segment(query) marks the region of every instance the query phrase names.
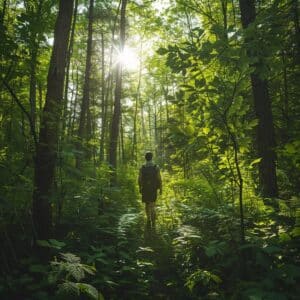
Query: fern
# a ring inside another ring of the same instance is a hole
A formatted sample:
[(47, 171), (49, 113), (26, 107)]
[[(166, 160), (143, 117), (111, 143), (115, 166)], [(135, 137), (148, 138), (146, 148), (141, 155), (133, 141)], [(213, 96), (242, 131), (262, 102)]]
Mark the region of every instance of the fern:
[(80, 295), (80, 291), (76, 283), (68, 281), (67, 281), (63, 283), (58, 285), (58, 295), (60, 296), (64, 296), (66, 295), (71, 296), (75, 296), (79, 297)]
[(81, 293), (89, 296), (94, 299), (99, 299), (100, 294), (97, 290), (96, 288), (89, 284), (83, 283), (76, 283), (77, 287), (80, 291)]
[(51, 265), (53, 270), (49, 277), (49, 281), (56, 283), (58, 283), (58, 295), (70, 297), (78, 297), (84, 294), (88, 296), (93, 299), (103, 299), (103, 296), (91, 285), (80, 281), (84, 279), (86, 274), (94, 275), (96, 271), (95, 267), (87, 265), (81, 263), (81, 258), (71, 253), (60, 253), (61, 259), (59, 262), (55, 257), (55, 260), (51, 262)]
[(65, 282), (59, 285), (58, 288), (58, 295), (62, 297), (80, 297), (81, 295), (85, 295), (92, 299), (104, 299), (102, 295), (98, 292), (96, 288), (89, 284), (83, 283), (77, 283), (69, 281), (65, 281)]

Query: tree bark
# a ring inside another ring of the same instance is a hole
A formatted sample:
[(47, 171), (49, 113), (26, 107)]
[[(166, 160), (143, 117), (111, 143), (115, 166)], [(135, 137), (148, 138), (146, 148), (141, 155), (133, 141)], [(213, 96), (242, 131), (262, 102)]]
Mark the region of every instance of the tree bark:
[(226, 41), (228, 40), (228, 36), (227, 32), (228, 28), (226, 27), (228, 27), (227, 14), (227, 7), (228, 1), (226, 0), (221, 0), (221, 4), (223, 17), (223, 23), (224, 37)]
[(289, 139), (291, 123), (289, 110), (289, 97), (288, 78), (288, 72), (286, 64), (286, 60), (284, 51), (282, 51), (281, 56), (282, 56), (283, 72), (283, 118), (285, 122), (284, 138), (283, 139), (284, 142), (288, 142)]
[(90, 87), (91, 65), (92, 49), (93, 27), (93, 18), (94, 0), (90, 0), (89, 9), (88, 35), (87, 42), (86, 61), (85, 78), (83, 90), (83, 96), (82, 100), (78, 132), (78, 139), (79, 137), (78, 145), (76, 161), (76, 167), (80, 169), (82, 158), (81, 152), (84, 152), (81, 146), (82, 141), (85, 139), (87, 140), (91, 135), (91, 130), (90, 107)]
[(37, 83), (36, 78), (36, 74), (37, 54), (37, 46), (35, 42), (34, 43), (33, 48), (31, 51), (30, 71), (30, 87), (29, 91), (30, 107), (30, 112), (33, 125), (35, 131), (36, 123), (36, 85)]
[(33, 15), (31, 29), (29, 37), (30, 40), (29, 45), (29, 50), (31, 59), (29, 64), (30, 70), (29, 98), (30, 104), (30, 112), (33, 125), (35, 131), (36, 125), (36, 109), (37, 87), (36, 71), (38, 55), (39, 47), (39, 29), (35, 26), (37, 22), (40, 17), (42, 9), (42, 2), (40, 2), (32, 6), (25, 3), (26, 13)]
[[(138, 83), (136, 92), (135, 103), (134, 113), (133, 124), (133, 133), (132, 151), (131, 153), (132, 159), (136, 164), (137, 162), (137, 135), (138, 137), (137, 130), (138, 110), (138, 103), (140, 102), (141, 98), (140, 91), (141, 87), (142, 69), (142, 61), (140, 60), (139, 68)], [(142, 42), (141, 44), (140, 55), (142, 54)]]
[[(118, 142), (121, 112), (121, 105), (122, 83), (122, 65), (120, 61), (117, 65), (116, 76), (115, 97), (114, 106), (114, 110), (112, 119), (111, 130), (110, 142), (109, 157), (109, 163), (114, 170), (117, 166), (117, 144)], [(120, 52), (122, 52), (124, 48), (125, 40), (125, 16), (126, 10), (127, 0), (122, 0), (121, 7), (120, 30)]]
[(52, 233), (52, 219), (50, 197), (54, 179), (55, 172), (59, 125), (62, 109), (62, 103), (67, 51), (72, 16), (73, 8), (73, 0), (61, 0), (59, 3), (59, 10), (55, 26), (54, 39), (54, 43), (48, 72), (47, 83), (47, 90), (46, 99), (41, 122), (35, 167), (33, 202), (33, 221), (36, 237), (38, 239), (48, 239)]
[(62, 139), (64, 138), (66, 127), (67, 126), (68, 114), (71, 114), (68, 109), (69, 99), (68, 100), (69, 88), (70, 67), (70, 66), (72, 54), (73, 52), (73, 47), (74, 41), (75, 31), (77, 16), (78, 0), (75, 0), (75, 3), (73, 17), (71, 28), (70, 38), (70, 42), (68, 47), (66, 67), (66, 75), (64, 91), (64, 99), (63, 116), (62, 123), (63, 121), (62, 128)]
[(100, 162), (104, 162), (104, 145), (106, 129), (106, 125), (107, 107), (107, 103), (105, 95), (106, 88), (105, 81), (105, 48), (104, 33), (105, 32), (101, 31), (101, 72), (102, 70), (101, 79), (101, 123), (100, 144)]
[[(77, 115), (76, 113), (79, 95), (79, 70), (78, 66), (76, 66), (76, 70), (74, 68), (72, 71), (72, 81), (74, 85), (73, 89), (72, 90), (72, 94), (71, 103), (72, 111), (70, 114), (68, 122), (68, 136), (73, 137), (75, 131), (74, 129), (76, 121), (76, 117)], [(75, 89), (75, 93), (74, 91)]]
[(1, 28), (4, 24), (4, 20), (6, 12), (7, 4), (7, 0), (4, 0), (1, 13), (0, 22), (0, 24)]
[[(254, 70), (251, 74), (251, 83), (254, 102), (254, 109), (258, 119), (257, 138), (257, 146), (258, 156), (262, 158), (259, 164), (259, 177), (262, 196), (272, 198), (278, 196), (277, 180), (276, 173), (275, 133), (274, 130), (273, 118), (267, 80), (262, 79), (257, 72), (258, 64), (253, 64)], [(243, 28), (246, 28), (255, 21), (256, 16), (254, 0), (239, 0), (241, 15), (241, 19)], [(246, 37), (245, 42), (250, 44), (252, 40)], [(251, 57), (252, 53), (248, 50), (248, 56)]]
[(124, 132), (123, 119), (121, 114), (121, 121), (120, 119), (121, 124), (120, 133), (120, 155), (119, 157), (121, 161), (121, 163), (126, 163), (125, 150), (124, 136)]
[(299, 19), (299, 15), (298, 0), (293, 0), (292, 3), (292, 9), (294, 25), (295, 35), (296, 47), (296, 58), (295, 60), (297, 64), (300, 64), (300, 30)]

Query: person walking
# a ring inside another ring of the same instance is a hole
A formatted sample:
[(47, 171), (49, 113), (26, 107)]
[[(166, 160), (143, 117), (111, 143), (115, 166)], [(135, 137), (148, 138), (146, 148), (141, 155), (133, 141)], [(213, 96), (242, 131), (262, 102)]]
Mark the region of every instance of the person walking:
[(162, 192), (162, 183), (160, 171), (159, 167), (152, 162), (153, 154), (150, 152), (146, 152), (145, 157), (146, 163), (140, 168), (139, 173), (138, 182), (139, 186), (139, 190), (142, 195), (142, 200), (145, 204), (145, 208), (147, 219), (147, 225), (153, 228), (155, 227), (156, 214), (155, 209), (155, 204), (157, 197), (157, 191), (159, 190), (161, 196)]

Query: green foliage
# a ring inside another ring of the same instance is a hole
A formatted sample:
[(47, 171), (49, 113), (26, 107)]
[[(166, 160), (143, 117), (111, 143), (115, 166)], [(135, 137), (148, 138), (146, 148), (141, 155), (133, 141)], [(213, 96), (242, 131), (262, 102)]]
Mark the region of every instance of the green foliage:
[(189, 288), (190, 292), (194, 290), (196, 286), (200, 289), (204, 289), (208, 287), (210, 288), (208, 289), (213, 289), (213, 286), (216, 285), (220, 284), (222, 281), (218, 276), (209, 272), (205, 270), (197, 270), (197, 271), (190, 275), (187, 279), (186, 286)]
[(57, 293), (59, 298), (64, 299), (81, 299), (85, 296), (87, 297), (83, 299), (104, 299), (102, 295), (98, 292), (96, 288), (89, 284), (80, 281), (85, 278), (86, 274), (94, 275), (97, 270), (93, 267), (88, 265), (82, 264), (79, 257), (71, 253), (61, 253), (61, 260), (55, 260), (51, 262), (52, 271), (49, 276), (50, 283), (57, 283), (62, 282), (58, 285), (58, 289)]
[(59, 241), (58, 241), (54, 239), (51, 239), (47, 240), (37, 240), (37, 245), (43, 247), (51, 248), (59, 250), (65, 246), (66, 244), (66, 243)]
[[(59, 131), (58, 162), (50, 201), (53, 215), (54, 239), (36, 241), (39, 248), (58, 257), (50, 264), (32, 251), (32, 199), (35, 157), (35, 149), (27, 118), (4, 85), (2, 78), (9, 84), (18, 100), (31, 117), (35, 117), (36, 132), (38, 133), (44, 104), (54, 22), (57, 12), (57, 1), (1, 1), (0, 32), (1, 91), (0, 96), (0, 222), (1, 248), (0, 299), (104, 299), (120, 299), (297, 299), (299, 294), (299, 246), (300, 224), (299, 195), (300, 162), (299, 151), (299, 38), (297, 30), (297, 1), (259, 1), (256, 21), (245, 30), (240, 27), (238, 1), (161, 1), (130, 1), (127, 11), (127, 45), (138, 50), (140, 70), (131, 71), (124, 69), (122, 97), (122, 117), (118, 154), (117, 182), (111, 183), (112, 171), (105, 161), (99, 161), (100, 137), (104, 135), (104, 158), (108, 157), (115, 83), (115, 47), (118, 37), (118, 1), (95, 1), (95, 13), (92, 66), (89, 91), (92, 134), (81, 146), (87, 151), (80, 170), (75, 167), (77, 132), (84, 81), (87, 30), (87, 3), (79, 1), (70, 64), (67, 99), (61, 99), (65, 113)], [(259, 194), (258, 170), (261, 160), (256, 153), (254, 144), (258, 120), (253, 111), (250, 75), (255, 70), (261, 79), (267, 79), (276, 133), (277, 175), (280, 199), (260, 199)], [(157, 199), (157, 231), (149, 231), (144, 226), (145, 217), (137, 186), (138, 165), (143, 162), (143, 152), (153, 150), (156, 161), (162, 169), (164, 194)], [(240, 188), (237, 165), (242, 175), (246, 240), (241, 244), (238, 199)], [(36, 91), (34, 108), (30, 100), (30, 91)], [(31, 84), (32, 74), (36, 80), (33, 90)], [(275, 211), (269, 204), (279, 204)]]

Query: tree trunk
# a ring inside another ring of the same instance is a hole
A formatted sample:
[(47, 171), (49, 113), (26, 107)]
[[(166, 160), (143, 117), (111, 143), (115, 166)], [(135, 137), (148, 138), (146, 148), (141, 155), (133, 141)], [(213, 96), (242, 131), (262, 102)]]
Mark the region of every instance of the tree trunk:
[(138, 106), (139, 93), (138, 91), (135, 101), (134, 119), (133, 122), (133, 132), (132, 147), (132, 151), (131, 153), (132, 159), (135, 163), (137, 160), (137, 124)]
[[(276, 161), (275, 146), (275, 137), (273, 119), (267, 81), (261, 78), (257, 72), (258, 64), (253, 65), (254, 70), (251, 75), (251, 83), (254, 102), (254, 109), (258, 119), (257, 138), (257, 146), (258, 156), (262, 158), (259, 164), (259, 177), (262, 196), (272, 198), (277, 197), (278, 193), (276, 171), (276, 166), (275, 159)], [(251, 23), (255, 21), (256, 16), (254, 0), (239, 0), (241, 13), (241, 19), (243, 28), (247, 28)], [(251, 39), (246, 39), (246, 44), (251, 43)], [(251, 56), (250, 50), (247, 56)]]
[(31, 51), (30, 71), (30, 87), (29, 92), (30, 108), (30, 112), (34, 130), (35, 130), (36, 126), (36, 85), (37, 83), (36, 78), (36, 74), (37, 54), (37, 45), (34, 41), (34, 45), (32, 50)]
[(76, 167), (80, 169), (82, 158), (81, 152), (84, 152), (81, 144), (85, 138), (87, 140), (91, 135), (90, 103), (90, 84), (91, 66), (92, 48), (93, 26), (93, 18), (94, 0), (90, 0), (89, 9), (88, 35), (87, 42), (86, 61), (85, 78), (83, 90), (83, 96), (82, 100), (78, 132), (78, 138), (79, 138), (77, 150), (79, 150), (76, 159)]
[[(137, 160), (137, 130), (138, 110), (138, 103), (139, 103), (141, 99), (140, 94), (141, 85), (142, 71), (142, 61), (140, 60), (139, 68), (138, 83), (135, 100), (134, 118), (133, 121), (133, 137), (132, 150), (131, 157), (132, 155), (132, 159), (136, 164)], [(140, 55), (142, 55), (142, 42), (141, 45)]]
[(228, 34), (227, 32), (228, 28), (226, 27), (228, 27), (227, 16), (227, 2), (229, 1), (225, 0), (221, 0), (221, 4), (223, 17), (223, 23), (224, 37), (227, 42), (228, 38)]
[(0, 24), (1, 28), (4, 24), (4, 20), (6, 12), (7, 4), (7, 0), (4, 0), (1, 13), (0, 22)]
[[(109, 157), (109, 162), (112, 168), (115, 169), (117, 165), (117, 146), (119, 134), (120, 121), (121, 113), (121, 103), (122, 81), (122, 64), (119, 62), (117, 65), (116, 76), (115, 97), (114, 106), (114, 110), (112, 119), (111, 130), (110, 142)], [(125, 40), (125, 16), (127, 0), (122, 0), (121, 7), (120, 30), (120, 52), (122, 52), (124, 48)]]
[[(42, 110), (43, 96), (43, 87), (41, 82), (38, 82), (38, 96), (39, 94), (38, 99), (38, 115), (37, 113), (38, 121), (37, 121), (40, 125), (41, 121)], [(37, 133), (38, 135), (38, 132)]]
[[(79, 69), (77, 65), (76, 70), (75, 78), (74, 80), (74, 75), (75, 71), (73, 68), (72, 73), (72, 80), (73, 84), (75, 82), (72, 92), (72, 101), (71, 106), (73, 109), (69, 117), (69, 119), (68, 124), (69, 122), (68, 129), (68, 136), (73, 136), (75, 131), (74, 129), (76, 121), (76, 112), (79, 95)], [(74, 94), (74, 90), (75, 88), (75, 92)]]
[(101, 72), (102, 70), (101, 79), (101, 123), (100, 144), (100, 162), (104, 162), (104, 145), (106, 129), (106, 122), (107, 104), (105, 94), (106, 89), (105, 82), (105, 48), (104, 33), (105, 32), (101, 31)]
[(288, 81), (288, 77), (285, 54), (283, 50), (282, 52), (281, 54), (282, 58), (283, 70), (283, 97), (282, 95), (283, 101), (283, 118), (285, 122), (285, 129), (283, 135), (283, 141), (284, 143), (288, 142), (289, 139), (291, 123), (289, 110), (289, 96)]
[(75, 3), (73, 17), (71, 28), (70, 41), (68, 48), (67, 57), (66, 75), (64, 91), (64, 99), (63, 116), (62, 123), (63, 121), (62, 128), (62, 140), (64, 137), (67, 124), (68, 116), (70, 113), (68, 110), (69, 98), (68, 100), (69, 88), (69, 84), (70, 68), (71, 56), (72, 58), (74, 39), (75, 31), (77, 16), (78, 0), (75, 0)]
[(125, 151), (124, 136), (124, 132), (123, 119), (121, 115), (121, 121), (120, 119), (121, 124), (120, 133), (120, 157), (119, 155), (121, 162), (122, 163), (126, 163)]
[(47, 94), (40, 127), (39, 142), (37, 148), (37, 154), (35, 164), (35, 172), (34, 183), (35, 189), (33, 195), (33, 220), (36, 238), (41, 239), (48, 239), (51, 235), (52, 223), (52, 219), (50, 197), (54, 179), (55, 171), (58, 136), (59, 122), (61, 114), (64, 82), (66, 58), (73, 8), (73, 0), (61, 0), (59, 3), (59, 10), (55, 26), (54, 39), (54, 43), (49, 68), (47, 80)]
[(152, 111), (151, 107), (152, 109), (152, 104), (150, 103), (150, 99), (148, 102), (148, 124), (149, 140), (149, 149), (152, 149), (153, 144), (152, 143)]
[(293, 0), (292, 3), (292, 10), (294, 22), (295, 37), (296, 45), (296, 59), (295, 59), (297, 64), (300, 64), (300, 32), (299, 17), (298, 4), (298, 0)]
[(154, 119), (154, 142), (155, 156), (158, 157), (158, 142), (159, 144), (158, 137), (158, 129), (157, 112), (157, 104), (156, 99), (153, 104), (154, 104), (154, 114), (153, 112), (154, 116), (153, 115)]
[(35, 15), (32, 20), (33, 24), (33, 28), (30, 35), (30, 48), (29, 48), (31, 60), (30, 61), (30, 77), (29, 92), (30, 110), (31, 118), (33, 125), (34, 131), (36, 127), (36, 104), (37, 86), (36, 71), (38, 54), (39, 46), (38, 36), (39, 34), (38, 29), (35, 25), (37, 20), (40, 16), (42, 9), (42, 2), (38, 2), (36, 7), (34, 6), (32, 7), (25, 4), (26, 9), (27, 13)]
[[(105, 86), (105, 95), (104, 106), (102, 111), (103, 119), (103, 131), (101, 139), (102, 147), (102, 154), (104, 160), (105, 154), (110, 154), (110, 146), (108, 142), (109, 140), (110, 130), (107, 129), (111, 127), (111, 120), (110, 116), (112, 115), (113, 105), (113, 95), (112, 88), (114, 79), (114, 75), (112, 71), (113, 62), (114, 46), (116, 28), (122, 0), (120, 0), (118, 6), (115, 18), (113, 24), (111, 34), (111, 41), (108, 69), (105, 73), (108, 74)], [(103, 50), (103, 58), (104, 56), (104, 48)]]

